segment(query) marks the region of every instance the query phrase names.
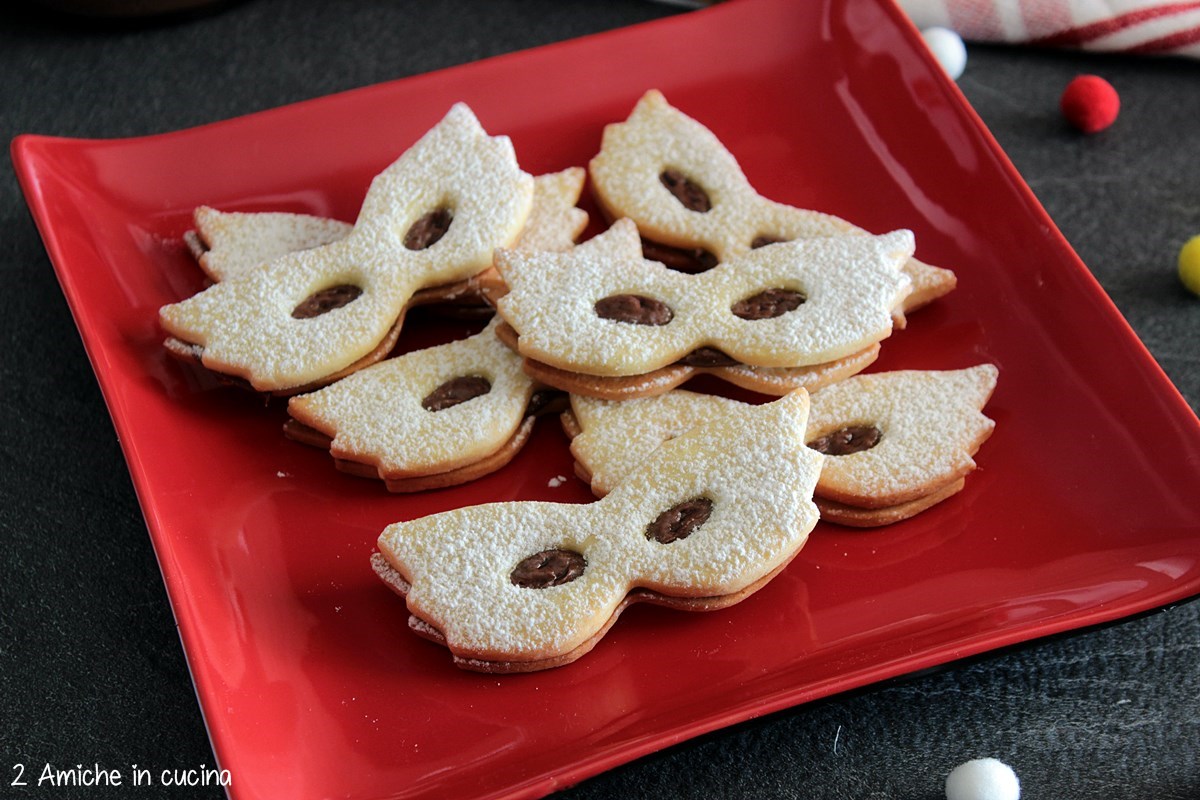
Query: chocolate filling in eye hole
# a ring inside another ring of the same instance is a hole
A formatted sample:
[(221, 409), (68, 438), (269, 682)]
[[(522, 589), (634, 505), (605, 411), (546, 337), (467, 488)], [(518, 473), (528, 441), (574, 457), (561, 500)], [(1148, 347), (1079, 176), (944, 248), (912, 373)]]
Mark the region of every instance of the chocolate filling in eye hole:
[(761, 234), (753, 239), (750, 245), (751, 249), (757, 249), (771, 244), (782, 243), (790, 240), (767, 235)]
[(413, 223), (406, 233), (403, 242), (405, 247), (410, 250), (423, 250), (433, 245), (443, 237), (449, 228), (453, 219), (452, 211), (443, 207), (434, 210), (426, 214)]
[(683, 357), (674, 363), (695, 367), (717, 367), (738, 365), (740, 362), (714, 347), (700, 347)]
[(778, 288), (771, 288), (747, 298), (741, 300), (731, 306), (731, 312), (739, 318), (750, 321), (775, 318), (794, 310), (804, 303), (806, 298), (802, 293), (793, 290)]
[(703, 188), (679, 171), (674, 169), (666, 169), (660, 175), (660, 181), (681, 204), (692, 211), (703, 213), (711, 210), (711, 200)]
[(573, 550), (559, 549), (548, 549), (529, 556), (519, 562), (510, 574), (510, 582), (522, 588), (539, 589), (562, 585), (578, 578), (583, 574), (587, 563), (583, 555)]
[(441, 384), (422, 400), (422, 405), (426, 410), (434, 412), (446, 409), (488, 393), (491, 388), (491, 384), (486, 378), (479, 376), (458, 376)]
[(307, 319), (316, 317), (345, 306), (357, 299), (363, 292), (362, 288), (351, 284), (343, 284), (324, 289), (310, 295), (293, 309), (291, 316), (297, 319)]
[(647, 259), (660, 262), (670, 269), (689, 274), (695, 274), (704, 272), (716, 266), (718, 261), (715, 255), (709, 251), (702, 248), (688, 248), (674, 247), (643, 238), (641, 241), (643, 256)]
[(688, 537), (711, 517), (713, 501), (704, 497), (698, 497), (675, 505), (663, 512), (648, 525), (645, 532), (647, 539), (663, 544), (668, 544)]
[(594, 310), (600, 318), (637, 325), (658, 326), (667, 325), (673, 318), (673, 310), (665, 303), (657, 299), (631, 294), (619, 294), (603, 298), (595, 303)]
[(824, 454), (834, 456), (847, 455), (871, 449), (879, 443), (882, 435), (880, 430), (876, 426), (857, 425), (845, 427), (808, 442), (807, 446)]

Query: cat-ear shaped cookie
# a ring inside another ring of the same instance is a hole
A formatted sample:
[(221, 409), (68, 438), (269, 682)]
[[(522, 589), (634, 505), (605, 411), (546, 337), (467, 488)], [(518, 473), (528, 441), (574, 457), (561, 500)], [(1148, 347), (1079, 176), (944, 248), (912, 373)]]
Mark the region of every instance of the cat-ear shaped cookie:
[(461, 340), (416, 351), (379, 362), (318, 391), (290, 398), (287, 409), (292, 418), (285, 426), (285, 434), (298, 441), (328, 448), (342, 471), (383, 479), (391, 491), (410, 492), (461, 484), (502, 468), (521, 450), (532, 430), (535, 414), (546, 411), (547, 396), (521, 371), (521, 359), (495, 337), (495, 320), (479, 334)]
[(289, 253), (320, 247), (345, 238), (353, 228), (352, 224), (333, 219), (306, 214), (283, 212), (224, 212), (208, 206), (200, 206), (193, 211), (193, 229), (184, 233), (184, 242), (208, 278), (215, 282), (223, 280)]
[(387, 354), (382, 347), (395, 332), (406, 307), (419, 289), (461, 282), (489, 268), (494, 248), (512, 245), (524, 226), (532, 205), (533, 179), (519, 169), (508, 137), (489, 137), (466, 105), (456, 104), (446, 117), (373, 181), (353, 229), (346, 237), (323, 246), (286, 255), (219, 282), (187, 300), (160, 309), (160, 324), (174, 339), (201, 349), (201, 362), (213, 371), (245, 380), (257, 391), (292, 393), (328, 382)]
[(819, 490), (822, 498), (854, 509), (878, 510), (899, 508), (922, 501), (957, 484), (976, 467), (973, 456), (991, 434), (996, 423), (981, 413), (995, 389), (999, 370), (990, 363), (950, 372), (907, 370), (862, 375), (828, 387), (814, 396), (806, 439), (809, 446), (828, 455)]
[[(652, 89), (639, 100), (627, 121), (606, 126), (600, 151), (592, 160), (588, 168), (597, 200), (608, 219), (631, 218), (648, 241), (647, 256), (666, 261), (678, 260), (677, 268), (695, 272), (742, 256), (753, 249), (778, 242), (867, 232), (835, 216), (773, 202), (755, 192), (734, 157), (708, 128), (671, 106), (660, 92)], [(914, 288), (896, 308), (898, 317), (954, 289), (954, 273), (919, 262), (910, 256), (904, 266)]]
[(739, 601), (784, 567), (801, 548), (818, 517), (811, 495), (823, 457), (802, 445), (809, 398), (802, 390), (767, 405), (737, 407), (667, 443), (633, 470), (626, 482), (598, 501), (587, 505), (540, 502), (515, 502), (466, 507), (387, 527), (379, 537), (375, 568), (393, 588), (405, 595), (415, 631), (447, 645), (459, 667), (492, 672), (532, 671), (568, 663), (590, 650), (627, 604), (643, 600), (690, 610), (712, 610)]
[[(995, 423), (981, 413), (995, 386), (998, 372), (995, 366), (986, 364), (955, 371), (898, 371), (855, 376), (814, 393), (804, 442), (827, 455), (815, 495), (824, 520), (860, 527), (882, 525), (906, 519), (961, 490), (965, 476), (975, 468), (973, 456), (992, 431)], [(725, 412), (739, 401), (676, 390), (662, 396), (616, 403), (571, 396), (571, 410), (563, 415), (578, 473), (599, 497), (612, 490), (660, 444)]]
[(724, 358), (752, 366), (795, 367), (826, 363), (855, 354), (889, 336), (892, 329), (891, 310), (910, 289), (910, 280), (899, 271), (914, 246), (911, 233), (903, 230), (879, 237), (852, 235), (794, 241), (753, 251), (698, 275), (684, 275), (641, 257), (636, 228), (626, 219), (569, 253), (523, 253), (499, 249), (495, 263), (510, 291), (497, 301), (497, 311), (518, 335), (521, 355), (564, 370), (598, 376), (639, 376), (701, 352), (715, 350)]

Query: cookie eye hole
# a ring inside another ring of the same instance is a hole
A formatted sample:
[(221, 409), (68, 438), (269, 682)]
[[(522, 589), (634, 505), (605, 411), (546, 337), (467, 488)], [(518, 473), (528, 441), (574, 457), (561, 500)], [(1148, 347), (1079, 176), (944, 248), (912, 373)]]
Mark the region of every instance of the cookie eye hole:
[(437, 412), (457, 405), (490, 392), (491, 384), (487, 378), (472, 375), (455, 377), (441, 384), (422, 400), (422, 407), (431, 412)]
[(716, 347), (705, 346), (697, 348), (674, 363), (694, 367), (718, 367), (739, 365), (739, 362)]
[(767, 234), (759, 234), (752, 240), (750, 245), (751, 249), (757, 249), (772, 244), (781, 243), (791, 241), (787, 239)]
[(781, 288), (771, 288), (736, 302), (731, 307), (731, 313), (740, 318), (749, 321), (775, 318), (794, 310), (804, 303), (806, 299), (804, 294), (796, 290)]
[(645, 534), (647, 539), (663, 544), (667, 544), (687, 538), (698, 529), (710, 518), (713, 507), (713, 500), (700, 496), (677, 504), (663, 512), (646, 527)]
[(653, 326), (667, 325), (673, 318), (673, 310), (665, 303), (656, 299), (634, 294), (618, 294), (599, 299), (594, 306), (595, 313), (601, 318), (631, 324)]
[(580, 577), (586, 569), (587, 563), (583, 555), (575, 550), (556, 548), (544, 550), (529, 556), (520, 561), (510, 574), (510, 582), (521, 588), (540, 589), (563, 585)]
[(362, 295), (363, 291), (361, 287), (351, 284), (340, 284), (317, 291), (307, 297), (293, 309), (291, 316), (296, 319), (307, 319), (317, 317), (347, 305)]
[(854, 425), (844, 427), (808, 442), (807, 446), (823, 454), (833, 456), (847, 455), (868, 450), (876, 446), (882, 438), (882, 433), (879, 428), (873, 425)]
[(442, 206), (427, 213), (415, 221), (405, 234), (403, 244), (407, 249), (415, 251), (426, 249), (439, 241), (448, 230), (453, 220), (453, 213), (449, 208)]
[(689, 210), (701, 213), (708, 212), (712, 207), (710, 199), (706, 191), (698, 184), (678, 170), (671, 168), (667, 168), (659, 176), (661, 182), (676, 199)]
[(525, 414), (527, 416), (536, 416), (545, 411), (563, 395), (558, 390), (550, 389), (536, 390), (531, 396), (527, 404)]
[(643, 256), (647, 259), (660, 262), (666, 267), (675, 271), (690, 274), (696, 274), (708, 271), (717, 265), (718, 261), (716, 256), (711, 252), (702, 248), (692, 248), (674, 247), (643, 238), (641, 240)]

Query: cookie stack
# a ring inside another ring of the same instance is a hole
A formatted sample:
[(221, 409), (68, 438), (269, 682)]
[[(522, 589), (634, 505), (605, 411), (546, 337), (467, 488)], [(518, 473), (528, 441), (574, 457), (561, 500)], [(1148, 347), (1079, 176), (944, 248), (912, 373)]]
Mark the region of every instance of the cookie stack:
[[(998, 377), (992, 364), (945, 372), (906, 371), (860, 375), (906, 315), (955, 288), (954, 273), (916, 261), (911, 231), (872, 235), (837, 217), (769, 201), (752, 189), (733, 156), (708, 129), (651, 90), (625, 121), (608, 126), (587, 174), (609, 229), (576, 246), (588, 218), (577, 206), (586, 176), (582, 167), (535, 178), (521, 171), (508, 138), (489, 136), (462, 104), (374, 180), (354, 225), (295, 214), (198, 211), (187, 243), (213, 284), (198, 295), (160, 310), (168, 351), (255, 391), (290, 396), (288, 437), (329, 449), (340, 469), (382, 479), (391, 491), (420, 491), (469, 481), (505, 466), (528, 439), (535, 417), (560, 410), (578, 472), (600, 499), (589, 505), (519, 502), (466, 508), (387, 527), (372, 562), (381, 579), (407, 599), (412, 630), (448, 647), (459, 667), (492, 672), (521, 672), (560, 666), (586, 654), (629, 603), (650, 602), (687, 610), (711, 610), (739, 602), (779, 572), (800, 549), (818, 518), (851, 526), (880, 526), (908, 518), (959, 492), (994, 424), (981, 413)], [(497, 314), (482, 332), (468, 339), (389, 358), (408, 308), (436, 303), (466, 314)], [(781, 399), (760, 406), (675, 388), (699, 373)]]

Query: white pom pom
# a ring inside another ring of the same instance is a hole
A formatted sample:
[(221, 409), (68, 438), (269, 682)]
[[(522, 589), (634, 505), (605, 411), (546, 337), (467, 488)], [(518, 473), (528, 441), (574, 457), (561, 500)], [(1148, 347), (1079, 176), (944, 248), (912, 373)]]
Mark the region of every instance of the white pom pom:
[(966, 762), (955, 768), (947, 777), (945, 790), (947, 800), (1020, 800), (1020, 783), (1012, 768), (995, 758), (985, 758)]
[(951, 79), (956, 80), (962, 75), (966, 65), (967, 57), (965, 45), (959, 35), (953, 31), (942, 27), (931, 27), (924, 30), (921, 35), (929, 49)]

